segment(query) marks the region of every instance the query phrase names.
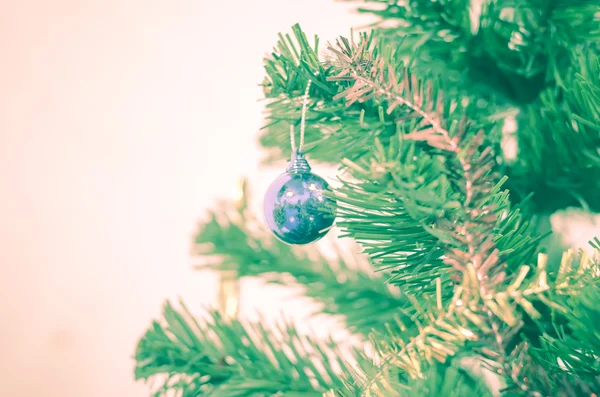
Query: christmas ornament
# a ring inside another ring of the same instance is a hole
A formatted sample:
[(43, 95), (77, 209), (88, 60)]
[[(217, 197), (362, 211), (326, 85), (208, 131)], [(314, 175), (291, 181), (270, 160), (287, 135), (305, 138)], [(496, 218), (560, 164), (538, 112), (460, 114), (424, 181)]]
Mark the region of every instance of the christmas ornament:
[(285, 173), (281, 175), (271, 184), (266, 193), (264, 201), (264, 211), (267, 224), (276, 237), (285, 243), (299, 245), (311, 243), (321, 238), (326, 234), (333, 224), (335, 217), (336, 201), (323, 194), (329, 187), (325, 180), (311, 172), (311, 168), (304, 156), (303, 150), (305, 122), (309, 88), (311, 82), (309, 81), (305, 91), (301, 122), (300, 144), (296, 150), (293, 126), (290, 131), (290, 137), (292, 149), (292, 158)]

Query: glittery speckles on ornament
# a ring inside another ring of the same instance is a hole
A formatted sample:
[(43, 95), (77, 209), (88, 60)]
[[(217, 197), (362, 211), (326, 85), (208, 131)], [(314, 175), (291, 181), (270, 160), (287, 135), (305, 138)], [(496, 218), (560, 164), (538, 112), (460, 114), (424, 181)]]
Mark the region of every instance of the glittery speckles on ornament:
[(316, 241), (325, 235), (331, 227), (335, 219), (336, 202), (322, 193), (328, 189), (328, 184), (320, 177), (312, 173), (310, 167), (303, 154), (296, 151), (285, 173), (281, 175), (271, 184), (266, 193), (264, 203), (264, 211), (267, 224), (277, 238), (287, 243), (297, 245), (306, 244)]

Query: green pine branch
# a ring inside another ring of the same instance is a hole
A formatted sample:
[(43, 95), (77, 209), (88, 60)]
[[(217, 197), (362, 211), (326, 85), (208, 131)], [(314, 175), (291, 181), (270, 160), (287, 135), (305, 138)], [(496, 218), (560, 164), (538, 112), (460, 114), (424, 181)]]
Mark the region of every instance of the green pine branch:
[(228, 205), (215, 212), (211, 213), (207, 221), (201, 224), (195, 240), (197, 247), (197, 253), (208, 259), (206, 266), (219, 271), (235, 270), (237, 277), (258, 277), (270, 283), (302, 286), (306, 296), (312, 298), (321, 305), (319, 312), (334, 315), (342, 315), (351, 330), (367, 335), (372, 329), (380, 329), (393, 320), (395, 316), (402, 315), (399, 310), (407, 305), (406, 298), (402, 297), (397, 290), (385, 284), (385, 274), (368, 272), (361, 264), (366, 258), (355, 256), (354, 265), (344, 260), (340, 251), (337, 259), (328, 259), (313, 249), (294, 248), (274, 238), (248, 210), (240, 212)]
[[(590, 329), (588, 321), (596, 321), (600, 314), (600, 309), (590, 299), (596, 299), (600, 293), (600, 269), (598, 259), (598, 247), (596, 243), (594, 254), (596, 259), (591, 259), (583, 250), (576, 256), (572, 249), (565, 252), (558, 271), (547, 272), (547, 276), (540, 277), (537, 288), (538, 293), (529, 294), (533, 302), (542, 314), (552, 317), (552, 329), (537, 318), (535, 324), (537, 330), (528, 329), (527, 325), (523, 326), (516, 339), (517, 345), (511, 343), (498, 345), (500, 351), (504, 350), (506, 358), (497, 362), (496, 370), (503, 373), (507, 382), (505, 392), (525, 396), (544, 396), (548, 395), (571, 396), (589, 395), (600, 387), (600, 373), (598, 365), (600, 354), (600, 347), (598, 343), (598, 331)], [(541, 255), (538, 267), (545, 266), (546, 257)]]
[[(175, 395), (185, 397), (204, 395), (229, 397), (274, 395), (290, 397), (306, 397), (363, 395), (366, 379), (365, 374), (379, 370), (370, 359), (356, 351), (338, 349), (333, 341), (321, 342), (297, 333), (291, 324), (282, 324), (270, 329), (259, 323), (242, 322), (236, 319), (226, 319), (216, 312), (209, 311), (199, 320), (194, 318), (182, 302), (180, 311), (167, 302), (164, 309), (163, 319), (155, 321), (140, 340), (135, 353), (136, 364), (135, 377), (153, 383), (153, 396)], [(434, 390), (452, 391), (457, 397), (462, 393), (475, 393), (482, 396), (488, 395), (483, 383), (464, 369), (454, 365), (446, 366), (431, 366), (426, 379), (414, 379), (403, 385), (391, 378), (379, 384), (386, 396), (411, 394), (417, 396), (426, 396)]]
[(288, 158), (291, 149), (288, 134), (290, 124), (299, 124), (301, 116), (302, 97), (308, 81), (312, 80), (307, 115), (305, 151), (309, 153), (312, 159), (337, 163), (344, 157), (356, 159), (369, 151), (376, 137), (385, 142), (395, 131), (394, 120), (382, 118), (382, 113), (379, 107), (366, 104), (348, 108), (338, 101), (333, 99), (338, 90), (338, 85), (326, 79), (336, 70), (319, 61), (319, 40), (316, 36), (312, 45), (298, 24), (292, 27), (293, 36), (280, 34), (280, 38), (272, 54), (264, 60), (266, 75), (263, 85), (265, 96), (269, 101), (266, 107), (266, 124), (260, 137), (261, 144), (267, 148), (275, 149), (272, 157), (279, 158), (284, 157)]
[[(406, 343), (401, 336), (391, 346), (401, 346), (388, 352), (387, 359), (414, 378), (423, 378), (422, 365), (435, 359), (442, 362), (455, 355), (469, 342), (477, 341), (489, 334), (497, 347), (486, 354), (486, 359), (508, 373), (519, 391), (532, 391), (533, 395), (543, 395), (544, 388), (534, 389), (539, 385), (526, 376), (520, 376), (514, 362), (505, 358), (511, 353), (506, 347), (523, 325), (523, 316), (536, 320), (542, 317), (528, 296), (533, 295), (553, 309), (564, 309), (543, 295), (548, 288), (545, 261), (540, 262), (535, 282), (531, 282), (525, 291), (519, 290), (530, 268), (523, 266), (507, 288), (507, 265), (501, 259), (492, 234), (497, 220), (492, 198), (499, 191), (494, 185), (494, 159), (489, 146), (484, 147), (484, 133), (469, 134), (466, 123), (452, 123), (445, 115), (446, 107), (431, 85), (420, 84), (406, 72), (398, 78), (395, 68), (383, 58), (372, 54), (369, 41), (363, 40), (357, 44), (342, 39), (331, 51), (335, 53), (341, 72), (330, 80), (351, 82), (350, 86), (339, 94), (350, 105), (356, 102), (375, 100), (380, 104), (387, 103), (388, 114), (400, 106), (408, 109), (406, 118), (418, 120), (404, 139), (424, 142), (446, 154), (445, 162), (451, 186), (456, 186), (458, 203), (454, 212), (449, 212), (437, 219), (435, 233), (445, 245), (444, 262), (459, 272), (458, 279), (462, 281), (453, 287), (453, 299), (446, 307), (441, 288), (441, 279), (437, 278), (436, 307), (418, 311), (427, 322), (427, 326), (419, 326), (419, 334)], [(390, 348), (387, 340), (379, 351)], [(569, 394), (568, 388), (559, 388), (560, 392)]]
[(451, 362), (447, 365), (435, 364), (427, 368), (423, 378), (399, 381), (402, 375), (393, 371), (389, 371), (382, 375), (378, 366), (373, 365), (372, 361), (365, 357), (360, 366), (361, 372), (355, 372), (353, 382), (346, 382), (343, 388), (331, 391), (323, 397), (351, 397), (368, 395), (372, 396), (401, 397), (409, 396), (414, 397), (429, 397), (433, 395), (438, 395), (446, 397), (459, 397), (468, 396), (489, 397), (493, 395), (486, 384), (478, 377), (455, 362)]
[[(351, 366), (337, 347), (298, 335), (289, 323), (270, 330), (262, 325), (225, 319), (211, 311), (201, 326), (185, 308), (179, 312), (167, 303), (163, 320), (154, 323), (137, 345), (136, 378), (157, 380), (156, 396), (175, 390), (180, 396), (291, 396), (411, 395), (461, 391), (465, 395), (483, 395), (482, 384), (459, 366), (461, 357), (474, 356), (504, 379), (506, 396), (586, 396), (600, 389), (600, 335), (593, 325), (600, 322), (599, 241), (595, 241), (595, 258), (567, 251), (557, 272), (546, 269), (545, 255), (538, 256), (537, 266), (530, 267), (540, 239), (528, 227), (529, 217), (511, 203), (498, 171), (511, 175), (507, 185), (518, 203), (533, 192), (538, 212), (575, 204), (594, 209), (600, 208), (598, 177), (600, 137), (600, 4), (592, 0), (487, 0), (474, 27), (470, 13), (471, 1), (395, 2), (372, 0), (378, 9), (366, 7), (383, 19), (372, 35), (361, 35), (357, 43), (342, 38), (321, 63), (318, 38), (310, 41), (297, 25), (293, 27), (294, 38), (282, 34), (274, 52), (265, 61), (268, 124), (260, 138), (263, 145), (281, 150), (276, 157), (289, 154), (288, 127), (300, 121), (301, 97), (308, 80), (313, 80), (307, 116), (307, 148), (312, 158), (342, 164), (342, 186), (335, 190), (343, 235), (356, 239), (381, 273), (373, 275), (341, 259), (332, 261), (314, 253), (290, 248), (258, 229), (254, 218), (242, 211), (225, 209), (203, 224), (196, 240), (211, 269), (264, 278), (267, 282), (303, 285), (307, 294), (321, 304), (325, 313), (344, 315), (349, 326), (366, 335), (370, 330), (374, 356), (352, 352)], [(496, 125), (508, 108), (517, 118), (520, 155), (512, 165), (493, 153), (502, 138)], [(387, 281), (400, 287), (402, 294), (388, 288), (385, 276), (392, 274)]]
[[(314, 59), (319, 59), (319, 40), (315, 36), (314, 45), (310, 43), (306, 35), (298, 25), (293, 25), (293, 36), (281, 35), (273, 53), (264, 60), (267, 75), (263, 83), (265, 98), (269, 100), (266, 106), (266, 123), (260, 138), (261, 145), (272, 150), (271, 158), (289, 157), (290, 145), (288, 136), (290, 124), (299, 124), (301, 116), (302, 98), (308, 80), (312, 80), (308, 105), (306, 132), (306, 150), (312, 159), (336, 163), (345, 158), (355, 161), (370, 153), (376, 140), (386, 147), (398, 134), (397, 119), (401, 118), (403, 113), (402, 108), (390, 116), (385, 113), (385, 108), (375, 102), (362, 102), (347, 106), (334, 99), (335, 95), (346, 87), (344, 83), (329, 80), (328, 77), (336, 75), (341, 70), (333, 63), (328, 61), (316, 63)], [(399, 57), (398, 50), (393, 44), (382, 41), (377, 44), (378, 51), (389, 60)], [(486, 113), (484, 118), (478, 118), (478, 123), (489, 125), (494, 118), (498, 119), (505, 112), (505, 108), (494, 106), (497, 112), (493, 115)], [(370, 35), (365, 39), (375, 42), (375, 35)]]
[[(414, 299), (418, 314), (414, 319), (419, 330), (417, 334), (408, 338), (401, 332), (391, 330), (384, 334), (374, 334), (371, 339), (380, 363), (369, 367), (365, 362), (360, 365), (361, 373), (354, 375), (355, 387), (361, 394), (370, 393), (375, 396), (387, 396), (392, 391), (405, 390), (412, 381), (420, 379), (426, 382), (431, 375), (431, 367), (443, 364), (456, 364), (461, 357), (478, 356), (486, 368), (505, 378), (504, 394), (527, 396), (579, 396), (597, 389), (600, 381), (598, 367), (600, 353), (598, 331), (590, 326), (600, 315), (600, 309), (594, 302), (600, 292), (600, 264), (583, 253), (576, 257), (571, 250), (565, 254), (560, 270), (550, 273), (546, 267), (547, 257), (541, 253), (536, 267), (523, 266), (509, 285), (481, 295), (481, 283), (474, 270), (455, 291), (449, 305), (444, 305), (439, 286), (435, 297)], [(535, 336), (524, 327), (527, 320), (542, 321), (542, 312), (548, 309), (553, 313), (555, 324), (563, 323), (559, 332), (552, 334), (540, 328)], [(402, 330), (404, 323), (395, 328)]]
[(517, 135), (519, 150), (526, 155), (520, 156), (508, 174), (518, 182), (513, 184), (513, 189), (516, 194), (522, 196), (531, 191), (538, 192), (534, 198), (541, 209), (549, 211), (557, 207), (580, 206), (587, 209), (596, 210), (600, 209), (600, 182), (596, 176), (600, 171), (600, 70), (600, 53), (588, 46), (577, 48), (564, 57), (572, 62), (566, 70), (555, 69), (557, 85), (542, 91), (537, 101), (523, 109), (517, 120), (520, 131)]
[[(589, 325), (600, 323), (600, 308), (597, 303), (600, 298), (600, 269), (598, 259), (591, 260), (585, 252), (580, 252), (578, 256), (571, 249), (563, 254), (560, 268), (556, 277), (554, 292), (549, 298), (565, 310), (553, 312), (555, 318), (552, 329), (543, 333), (538, 341), (531, 341), (532, 345), (528, 352), (533, 362), (546, 369), (545, 379), (551, 390), (561, 390), (567, 386), (574, 390), (589, 393), (600, 389), (600, 332), (597, 327)], [(597, 251), (600, 247), (597, 241), (592, 243)], [(575, 265), (577, 258), (580, 264)]]
[(414, 58), (412, 69), (435, 75), (448, 75), (460, 93), (460, 87), (468, 87), (467, 92), (475, 90), (479, 97), (499, 96), (514, 103), (523, 104), (530, 102), (551, 82), (546, 80), (555, 71), (568, 66), (568, 55), (576, 45), (597, 45), (600, 41), (600, 7), (595, 0), (553, 0), (549, 1), (527, 0), (489, 0), (478, 2), (467, 0), (449, 0), (406, 3), (402, 1), (368, 0), (358, 10), (378, 16), (380, 21), (375, 26), (379, 34), (397, 44), (399, 55)]
[[(349, 107), (356, 103), (373, 102), (387, 109), (388, 114), (402, 114), (397, 123), (399, 134), (386, 148), (376, 141), (372, 157), (363, 159), (360, 165), (347, 159), (342, 162), (359, 182), (347, 183), (336, 191), (342, 221), (337, 223), (362, 244), (378, 266), (392, 268), (397, 276), (394, 280), (411, 290), (427, 291), (434, 279), (441, 278), (446, 290), (451, 290), (449, 267), (453, 266), (465, 270), (449, 257), (449, 247), (459, 247), (469, 241), (474, 246), (500, 247), (493, 255), (509, 261), (527, 261), (533, 253), (539, 238), (532, 238), (518, 208), (511, 212), (507, 192), (500, 190), (502, 181), (495, 183), (494, 157), (488, 145), (483, 150), (484, 136), (482, 132), (474, 134), (466, 121), (455, 118), (462, 108), (455, 102), (446, 100), (436, 83), (425, 83), (402, 66), (398, 67), (389, 62), (364, 34), (356, 45), (343, 38), (331, 50), (336, 56), (334, 63), (341, 72), (328, 80), (349, 83), (335, 98), (345, 98)], [(477, 231), (482, 241), (472, 241), (474, 234), (454, 233), (457, 224), (487, 224), (486, 229)], [(493, 279), (497, 276), (486, 265), (487, 276)], [(493, 254), (478, 252), (484, 258)]]
[(510, 178), (508, 186), (516, 203), (534, 191), (533, 201), (536, 212), (547, 213), (564, 207), (579, 206), (596, 211), (600, 208), (600, 186), (596, 183), (599, 163), (598, 118), (591, 109), (599, 109), (597, 61), (600, 54), (600, 4), (593, 0), (555, 0), (549, 1), (527, 0), (483, 0), (481, 10), (472, 1), (454, 0), (411, 2), (393, 2), (375, 0), (366, 2), (359, 10), (379, 16), (380, 20), (376, 25), (377, 39), (395, 43), (396, 59), (410, 59), (412, 71), (425, 78), (443, 76), (447, 84), (445, 90), (451, 96), (463, 95), (481, 103), (483, 113), (500, 105), (512, 107), (518, 115), (516, 135), (520, 154), (516, 162), (502, 161)]
[(225, 397), (278, 395), (290, 397), (319, 397), (327, 390), (344, 386), (340, 374), (350, 374), (351, 368), (344, 358), (353, 353), (345, 352), (334, 346), (333, 340), (326, 343), (317, 341), (307, 336), (299, 335), (290, 324), (283, 324), (271, 329), (259, 323), (243, 323), (236, 319), (228, 320), (223, 318), (216, 312), (208, 312), (201, 325), (191, 315), (186, 307), (181, 302), (182, 310), (177, 310), (168, 302), (164, 307), (163, 321), (155, 321), (139, 342), (135, 353), (136, 365), (135, 373), (136, 379), (152, 380), (159, 383), (154, 392), (156, 396), (166, 395), (170, 391), (175, 391), (180, 396), (208, 395)]

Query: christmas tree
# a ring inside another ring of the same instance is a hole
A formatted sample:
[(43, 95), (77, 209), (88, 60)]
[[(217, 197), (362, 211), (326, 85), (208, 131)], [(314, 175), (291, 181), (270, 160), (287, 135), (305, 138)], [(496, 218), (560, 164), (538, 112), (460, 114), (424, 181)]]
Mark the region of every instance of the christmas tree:
[(215, 310), (195, 319), (184, 305), (165, 304), (164, 318), (153, 323), (136, 346), (136, 379), (155, 379), (155, 395), (210, 396), (488, 396), (596, 396), (600, 390), (600, 239), (591, 240), (588, 249), (567, 249), (556, 256), (547, 248), (548, 230), (539, 220), (563, 208), (600, 209), (600, 5), (597, 0), (490, 0), (471, 4), (470, 0), (403, 1), (370, 0), (359, 11), (374, 14), (379, 20), (367, 32), (355, 33), (324, 46), (294, 25), (290, 34), (281, 34), (272, 54), (265, 59), (264, 95), (268, 99), (267, 122), (259, 141), (265, 148), (278, 148), (275, 159), (290, 158), (289, 127), (301, 122), (304, 91), (311, 81), (306, 114), (306, 153), (309, 158), (339, 166), (338, 179), (328, 197), (337, 200), (336, 227), (362, 249), (353, 259), (342, 253), (332, 260), (311, 248), (290, 246), (274, 238), (242, 201), (214, 210), (195, 237), (202, 255), (212, 258), (207, 266), (231, 278), (256, 277), (272, 283), (304, 286), (305, 295), (320, 303), (322, 313), (340, 316), (362, 343), (346, 347), (298, 332), (290, 321), (275, 327), (232, 317)]

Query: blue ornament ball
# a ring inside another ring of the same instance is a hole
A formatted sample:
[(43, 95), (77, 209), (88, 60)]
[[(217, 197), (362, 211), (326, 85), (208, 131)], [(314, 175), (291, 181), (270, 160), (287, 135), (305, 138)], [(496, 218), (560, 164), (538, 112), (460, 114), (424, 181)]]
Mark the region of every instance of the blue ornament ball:
[(288, 244), (297, 245), (309, 244), (322, 238), (329, 230), (334, 223), (336, 210), (336, 202), (332, 198), (324, 196), (323, 192), (330, 188), (324, 179), (312, 173), (308, 163), (301, 152), (296, 152), (285, 173), (281, 175), (271, 184), (266, 193), (264, 201), (264, 211), (267, 225), (277, 238)]

